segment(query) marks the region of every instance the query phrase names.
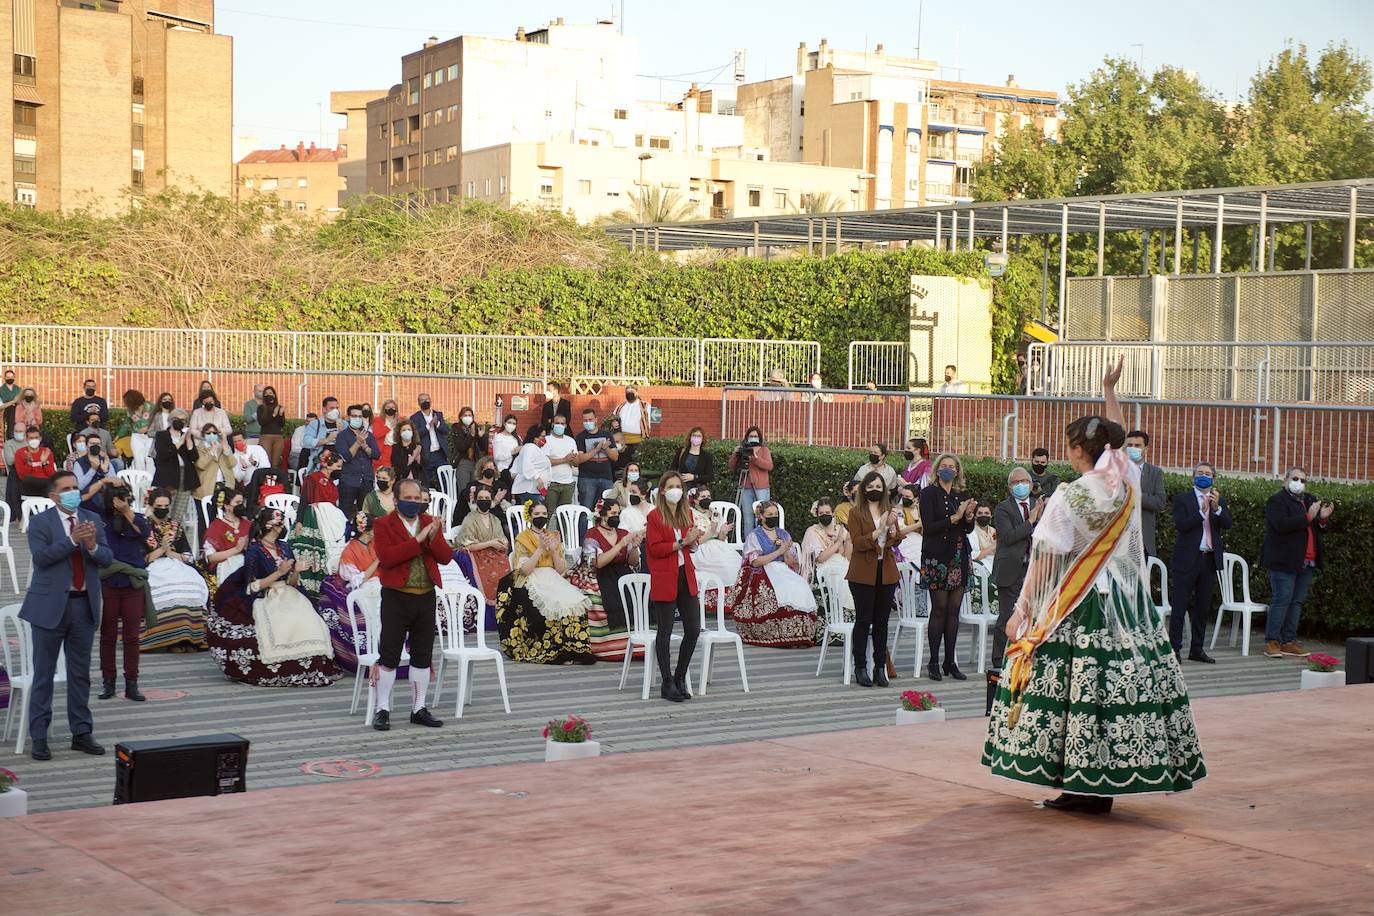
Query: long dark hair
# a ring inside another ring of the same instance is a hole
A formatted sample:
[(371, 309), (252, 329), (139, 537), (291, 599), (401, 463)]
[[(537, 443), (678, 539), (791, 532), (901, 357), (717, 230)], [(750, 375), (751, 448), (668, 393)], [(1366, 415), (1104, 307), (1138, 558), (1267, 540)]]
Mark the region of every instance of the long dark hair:
[(1123, 446), (1126, 436), (1124, 428), (1119, 424), (1100, 416), (1093, 415), (1077, 418), (1065, 428), (1069, 446), (1080, 446), (1095, 464), (1109, 444), (1113, 449), (1119, 449)]
[(250, 541), (260, 541), (274, 518), (280, 515), (283, 525), (283, 531), (279, 538), (283, 537), (285, 533), (285, 517), (279, 510), (269, 507), (263, 507), (258, 511), (250, 528)]
[[(891, 494), (881, 473), (877, 471), (869, 471), (862, 479), (859, 489), (859, 494), (866, 492), (870, 484), (876, 480), (883, 486), (883, 496), (879, 502), (881, 510), (886, 513), (891, 507)], [(860, 505), (867, 505), (867, 497), (863, 496)]]

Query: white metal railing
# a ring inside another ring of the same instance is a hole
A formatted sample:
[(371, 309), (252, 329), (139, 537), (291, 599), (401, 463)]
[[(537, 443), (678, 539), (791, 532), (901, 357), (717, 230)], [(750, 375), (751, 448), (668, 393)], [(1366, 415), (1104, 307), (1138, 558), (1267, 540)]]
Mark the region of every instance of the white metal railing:
[(897, 389), (906, 390), (917, 376), (915, 359), (907, 342), (899, 341), (851, 341), (848, 348), (847, 377), (847, 387), (852, 390), (871, 388), (879, 390)]
[(0, 328), (0, 364), (24, 366), (68, 367), (104, 375), (108, 386), (116, 369), (195, 370), (210, 377), (216, 372), (287, 369), (298, 373), (369, 370), (378, 376), (431, 374), (455, 376), (552, 379), (641, 377), (655, 384), (680, 385), (763, 384), (776, 370), (799, 382), (820, 368), (820, 346), (817, 342), (708, 338), (664, 338), (316, 332), (6, 325)]
[(1077, 397), (1100, 395), (1104, 365), (1119, 354), (1127, 359), (1120, 390), (1126, 397), (1247, 401), (1268, 404), (1277, 403), (1374, 404), (1374, 341), (1352, 342), (1198, 342), (1138, 343), (1068, 341), (1031, 345), (1028, 355), (1029, 393)]
[[(926, 438), (933, 453), (947, 451), (965, 456), (1027, 461), (1033, 449), (1044, 446), (1056, 461), (1065, 461), (1064, 428), (1077, 417), (1102, 411), (1100, 399), (990, 395), (955, 395), (724, 386), (721, 397), (721, 439), (737, 439), (749, 426), (759, 426), (768, 442), (862, 448), (880, 440), (896, 451), (908, 437)], [(1221, 474), (1280, 477), (1291, 465), (1300, 464), (1315, 478), (1349, 481), (1374, 481), (1374, 407), (1300, 404), (1291, 406), (1248, 402), (1125, 399), (1122, 406), (1129, 427), (1151, 433), (1150, 461), (1163, 467), (1187, 473), (1200, 460), (1212, 461)]]

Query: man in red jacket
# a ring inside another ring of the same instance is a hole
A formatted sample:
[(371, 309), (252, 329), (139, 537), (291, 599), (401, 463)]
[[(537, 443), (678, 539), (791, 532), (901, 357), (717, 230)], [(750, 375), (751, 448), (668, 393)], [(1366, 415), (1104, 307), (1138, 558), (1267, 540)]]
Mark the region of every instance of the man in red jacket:
[(435, 636), (436, 586), (442, 582), (439, 567), (451, 561), (453, 552), (442, 535), (442, 521), (425, 514), (429, 493), (417, 480), (405, 479), (397, 486), (395, 511), (377, 520), (374, 526), (374, 542), (381, 584), (381, 631), (378, 644), (379, 659), (376, 671), (376, 707), (372, 726), (379, 731), (389, 730), (391, 695), (404, 646), (409, 639), (409, 678), (413, 692), (411, 723), (435, 728), (443, 725), (425, 706)]

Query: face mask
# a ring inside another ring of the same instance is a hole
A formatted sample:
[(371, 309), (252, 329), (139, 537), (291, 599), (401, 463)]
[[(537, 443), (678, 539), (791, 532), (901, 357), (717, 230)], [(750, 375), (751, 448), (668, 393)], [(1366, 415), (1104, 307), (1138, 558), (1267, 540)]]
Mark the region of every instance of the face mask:
[(915, 460), (915, 454), (912, 450), (907, 450), (903, 452), (905, 460), (910, 462)]
[(640, 479), (640, 475), (638, 471), (630, 471), (626, 473), (626, 478), (628, 482), (636, 482)]
[(410, 442), (413, 436), (411, 429), (406, 429), (401, 432), (401, 438), (403, 442)]
[(564, 424), (553, 424), (552, 431), (555, 436), (561, 436), (565, 433), (565, 428)]
[(976, 516), (976, 524), (981, 527), (987, 527), (991, 522), (991, 518), (988, 516)]
[(492, 480), (495, 476), (495, 471), (491, 468), (485, 468), (481, 473), (481, 478), (485, 480)]
[(160, 405), (164, 410), (169, 410), (173, 409), (174, 405), (173, 401), (169, 399), (161, 402)]
[(1032, 466), (1033, 473), (1038, 476), (1044, 475), (1049, 465), (1046, 463), (1033, 463)]
[(277, 403), (277, 398), (275, 394), (264, 394), (263, 399), (264, 403), (271, 405)]
[(228, 511), (231, 517), (242, 519), (247, 516), (247, 512), (246, 507), (242, 504), (236, 504), (229, 507)]
[(14, 385), (14, 376), (9, 376), (5, 378), (5, 385)]
[(35, 395), (25, 395), (23, 400), (27, 403), (32, 403), (35, 399)]
[(818, 516), (818, 521), (820, 525), (827, 527), (833, 524), (834, 516), (830, 514), (823, 514)]
[(101, 453), (101, 446), (97, 444), (88, 446), (89, 454), (93, 457), (98, 457)]
[(14, 438), (19, 441), (24, 441), (25, 437), (25, 433), (21, 431), (16, 430), (14, 433)]
[(1305, 481), (1295, 479), (1288, 481), (1287, 486), (1289, 492), (1296, 496), (1297, 495), (1301, 495), (1305, 490)]
[(96, 390), (94, 386), (89, 386), (89, 385), (84, 388), (86, 397), (94, 396)]
[(554, 400), (558, 399), (559, 393), (557, 390), (546, 390), (546, 398), (549, 400)]
[(632, 392), (626, 392), (626, 401), (629, 403), (634, 403), (637, 399), (636, 393)]
[(881, 500), (883, 494), (883, 490), (866, 490), (864, 494), (867, 501), (874, 502)]
[(1030, 483), (1019, 482), (1011, 486), (1012, 495), (1018, 500), (1025, 500), (1030, 495), (1031, 487)]
[(431, 401), (427, 399), (419, 401), (419, 405), (421, 410), (426, 411), (430, 410), (431, 406)]
[(340, 412), (336, 407), (326, 412), (326, 419), (330, 421), (337, 421), (340, 416)]
[(912, 497), (903, 497), (901, 501), (903, 506), (910, 507), (915, 503), (915, 499)]
[(548, 526), (548, 516), (536, 516), (531, 519), (531, 525), (536, 529), (541, 530)]
[(364, 419), (360, 416), (356, 417), (349, 417), (349, 426), (355, 430), (363, 429), (364, 424)]
[(584, 420), (583, 423), (584, 430), (587, 432), (593, 432), (596, 428), (596, 424), (594, 420)]
[(1200, 490), (1206, 490), (1212, 487), (1214, 480), (1211, 476), (1203, 474), (1194, 475), (1193, 481), (1196, 488)]
[(483, 499), (476, 502), (476, 506), (478, 510), (485, 513), (490, 511), (492, 505), (491, 500)]
[(709, 508), (711, 498), (709, 495), (700, 497), (697, 500), (697, 505), (704, 510)]
[(470, 415), (464, 415), (460, 417), (460, 421), (463, 426), (468, 426), (472, 425), (473, 421), (473, 417)]
[(874, 454), (869, 454), (868, 459), (870, 464), (874, 465), (878, 465), (882, 460), (880, 455)]
[(384, 408), (384, 414), (390, 417), (395, 416), (397, 412), (397, 408), (393, 407)]
[(698, 435), (692, 435), (689, 440), (691, 446), (697, 447), (701, 446), (703, 441), (702, 436)]
[(631, 495), (629, 498), (629, 502), (631, 506), (636, 506), (640, 505), (642, 501), (642, 497), (638, 495)]
[(180, 432), (185, 428), (185, 421), (179, 418), (173, 420), (171, 424), (173, 430)]
[(606, 521), (606, 527), (611, 530), (614, 530), (618, 528), (620, 523), (620, 517), (618, 514), (607, 518)]
[(504, 428), (507, 434), (514, 434), (516, 427), (516, 423), (507, 423)]
[(674, 487), (665, 490), (664, 495), (665, 501), (671, 505), (675, 505), (681, 500), (683, 493), (682, 489), (678, 487)]
[(208, 411), (213, 409), (215, 405), (213, 400), (208, 399), (204, 401), (203, 400), (202, 405), (203, 409)]
[(159, 519), (165, 519), (169, 517), (170, 513), (170, 507), (154, 507), (153, 512), (154, 516)]
[(217, 434), (209, 433), (204, 435), (205, 444), (212, 446), (218, 443), (219, 438)]
[(756, 446), (760, 444), (760, 439), (756, 436), (751, 436), (746, 439), (746, 444), (750, 446)]
[(770, 517), (765, 517), (761, 519), (761, 523), (764, 528), (768, 530), (776, 529), (779, 519), (775, 516)]
[(937, 472), (938, 479), (944, 482), (951, 482), (956, 478), (957, 474), (956, 469), (947, 467), (945, 468), (940, 468)]
[(87, 444), (79, 441), (75, 443), (76, 450), (83, 454), (87, 452), (88, 448)]
[(35, 450), (39, 448), (41, 443), (41, 440), (37, 438), (32, 438), (27, 440), (28, 447)]
[(1142, 448), (1137, 446), (1126, 446), (1125, 450), (1129, 459), (1133, 462), (1140, 463), (1143, 459), (1144, 452)]
[(378, 492), (387, 492), (391, 485), (391, 481), (387, 479), (378, 479), (376, 484)]
[(397, 500), (397, 510), (404, 518), (413, 519), (419, 516), (424, 509), (425, 505), (421, 502), (413, 500)]
[(61, 506), (68, 510), (75, 510), (79, 507), (81, 500), (81, 496), (78, 490), (75, 489), (62, 492), (59, 496), (59, 502)]

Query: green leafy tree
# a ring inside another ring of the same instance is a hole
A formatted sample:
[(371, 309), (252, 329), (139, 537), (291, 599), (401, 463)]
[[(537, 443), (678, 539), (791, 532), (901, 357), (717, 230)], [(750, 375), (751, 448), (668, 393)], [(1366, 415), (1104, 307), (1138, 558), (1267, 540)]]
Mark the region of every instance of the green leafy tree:
[(664, 188), (660, 185), (645, 186), (630, 192), (630, 204), (605, 217), (602, 221), (609, 224), (624, 223), (662, 223), (688, 220), (698, 216), (697, 208), (677, 190)]

